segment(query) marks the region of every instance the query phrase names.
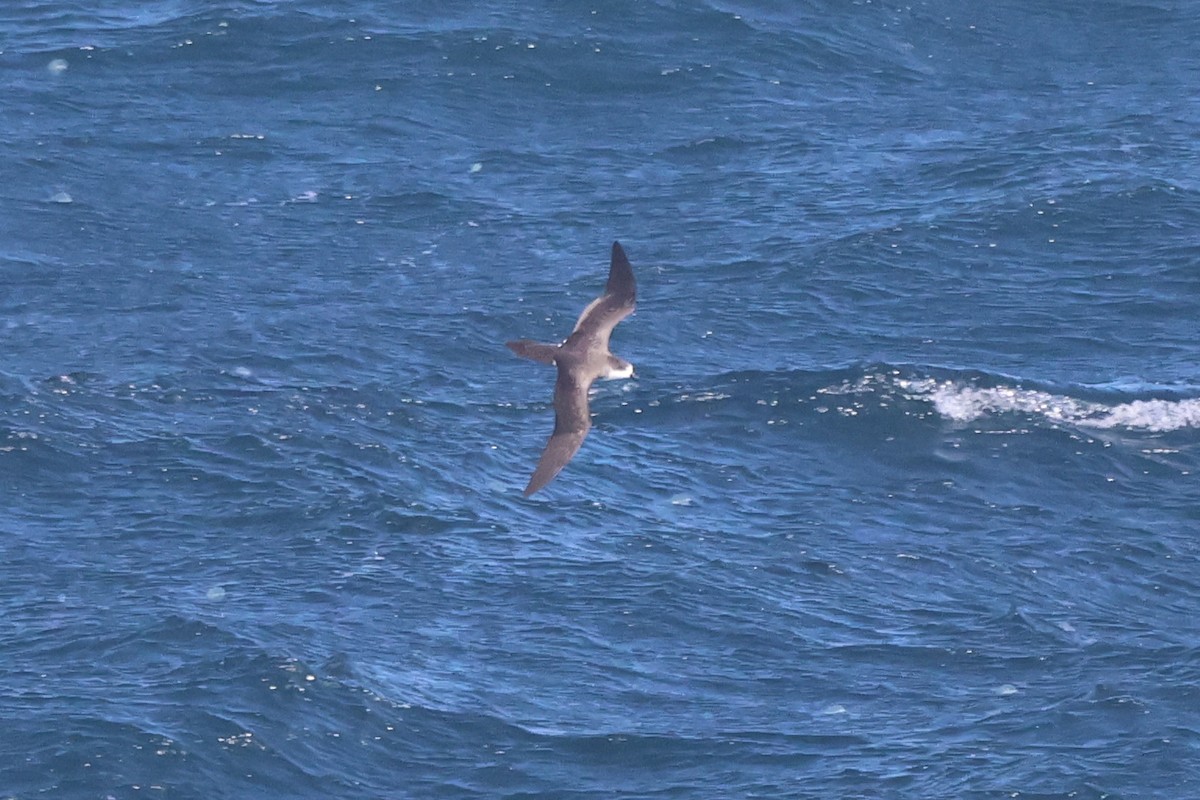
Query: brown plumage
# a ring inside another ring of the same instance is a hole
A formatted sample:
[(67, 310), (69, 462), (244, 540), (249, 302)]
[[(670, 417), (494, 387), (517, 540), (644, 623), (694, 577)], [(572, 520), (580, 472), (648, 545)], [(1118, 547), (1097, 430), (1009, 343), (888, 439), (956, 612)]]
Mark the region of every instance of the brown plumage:
[(587, 306), (581, 314), (571, 335), (559, 345), (540, 343), (528, 339), (506, 342), (507, 346), (520, 356), (543, 363), (556, 365), (558, 372), (554, 395), (555, 427), (524, 493), (528, 497), (541, 489), (553, 479), (578, 451), (591, 427), (587, 393), (596, 379), (626, 378), (633, 376), (633, 364), (610, 353), (609, 340), (615, 326), (634, 311), (636, 300), (636, 285), (631, 266), (620, 244), (613, 242), (609, 277), (603, 294)]

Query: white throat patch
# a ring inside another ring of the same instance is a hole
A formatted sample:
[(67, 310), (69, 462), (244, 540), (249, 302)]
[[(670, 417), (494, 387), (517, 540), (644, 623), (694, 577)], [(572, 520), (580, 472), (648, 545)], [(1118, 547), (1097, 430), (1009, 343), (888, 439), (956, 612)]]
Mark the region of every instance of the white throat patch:
[(610, 367), (608, 371), (601, 377), (606, 380), (631, 378), (634, 373), (634, 368), (632, 364), (627, 363), (621, 367)]

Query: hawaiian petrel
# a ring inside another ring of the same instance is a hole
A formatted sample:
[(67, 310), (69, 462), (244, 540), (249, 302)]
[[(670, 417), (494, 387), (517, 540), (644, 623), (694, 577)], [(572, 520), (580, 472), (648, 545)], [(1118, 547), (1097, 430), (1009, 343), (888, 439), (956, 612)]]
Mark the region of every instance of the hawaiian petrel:
[(609, 349), (609, 338), (615, 326), (635, 310), (636, 286), (631, 266), (619, 242), (613, 242), (609, 277), (603, 294), (588, 305), (581, 314), (570, 336), (560, 344), (539, 343), (526, 339), (507, 342), (507, 346), (519, 356), (543, 363), (556, 365), (558, 370), (553, 403), (556, 415), (555, 429), (523, 494), (528, 497), (548, 484), (578, 451), (591, 426), (588, 399), (589, 388), (596, 379), (632, 378), (635, 369), (631, 363), (612, 354)]

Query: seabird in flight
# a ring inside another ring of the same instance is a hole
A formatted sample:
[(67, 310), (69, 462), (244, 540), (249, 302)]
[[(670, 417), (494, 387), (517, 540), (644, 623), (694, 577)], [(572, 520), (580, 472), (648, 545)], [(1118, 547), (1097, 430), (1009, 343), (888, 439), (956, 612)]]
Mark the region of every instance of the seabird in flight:
[(635, 310), (636, 286), (631, 266), (619, 242), (613, 242), (609, 277), (604, 293), (583, 310), (570, 336), (560, 344), (539, 343), (526, 339), (506, 342), (507, 346), (519, 356), (558, 367), (553, 403), (556, 415), (555, 427), (524, 493), (527, 498), (548, 484), (578, 451), (591, 426), (588, 401), (589, 388), (596, 379), (630, 378), (635, 374), (631, 363), (612, 354), (609, 349), (609, 338), (615, 326)]

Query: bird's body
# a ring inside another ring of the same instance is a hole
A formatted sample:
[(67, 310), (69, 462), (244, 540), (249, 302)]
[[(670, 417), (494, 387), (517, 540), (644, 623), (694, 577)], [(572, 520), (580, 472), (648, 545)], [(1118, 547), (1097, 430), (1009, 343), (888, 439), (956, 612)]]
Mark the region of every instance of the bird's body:
[(589, 389), (595, 380), (633, 377), (633, 364), (610, 353), (609, 342), (613, 327), (634, 311), (636, 300), (636, 285), (631, 267), (620, 244), (614, 241), (609, 277), (604, 293), (585, 308), (568, 338), (558, 345), (524, 340), (510, 341), (506, 345), (520, 356), (556, 366), (558, 371), (554, 394), (555, 428), (524, 493), (528, 496), (541, 489), (553, 479), (578, 451), (591, 426), (588, 398)]

